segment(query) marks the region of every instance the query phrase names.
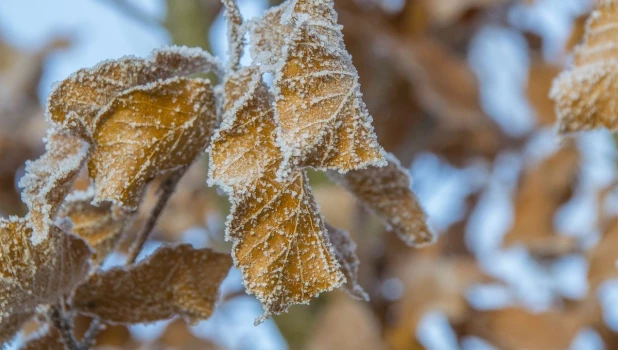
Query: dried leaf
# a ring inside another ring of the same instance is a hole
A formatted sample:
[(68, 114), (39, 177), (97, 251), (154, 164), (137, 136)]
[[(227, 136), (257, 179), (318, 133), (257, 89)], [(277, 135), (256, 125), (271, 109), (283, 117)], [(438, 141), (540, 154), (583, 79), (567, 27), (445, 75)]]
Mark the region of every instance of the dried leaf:
[(98, 112), (117, 96), (129, 89), (161, 80), (217, 69), (218, 61), (201, 49), (173, 46), (154, 51), (148, 59), (129, 57), (113, 61), (105, 61), (92, 68), (79, 70), (68, 78), (63, 81), (51, 92), (48, 102), (48, 118), (56, 124), (86, 135), (93, 134), (99, 119)]
[(287, 1), (278, 6), (272, 7), (264, 13), (262, 18), (252, 20), (246, 24), (250, 35), (250, 52), (253, 60), (266, 67), (266, 69), (273, 69), (282, 56), (282, 51), (287, 39), (292, 31), (292, 27), (282, 22), (284, 13), (290, 9), (291, 2)]
[(18, 312), (17, 311), (7, 316), (3, 316), (0, 320), (0, 346), (11, 340), (15, 335), (29, 319), (33, 316), (34, 311)]
[(594, 292), (604, 282), (611, 279), (618, 278), (618, 269), (616, 265), (618, 261), (618, 253), (615, 248), (618, 241), (618, 220), (615, 219), (610, 222), (601, 239), (588, 253), (589, 264), (588, 273), (589, 289)]
[[(227, 237), (234, 242), (232, 253), (235, 259), (235, 264), (242, 272), (244, 282), (248, 292), (256, 295), (265, 308), (265, 315), (256, 321), (260, 323), (268, 315), (285, 312), (291, 304), (305, 303), (322, 292), (331, 290), (339, 286), (344, 279), (333, 253), (322, 220), (303, 171), (296, 171), (292, 176), (279, 183), (275, 177), (281, 161), (281, 155), (275, 142), (275, 124), (268, 90), (261, 80), (259, 72), (247, 70), (228, 77), (225, 88), (227, 96), (247, 96), (225, 111), (222, 126), (213, 139), (211, 151), (211, 181), (233, 191), (231, 198), (232, 208), (227, 224)], [(244, 160), (235, 166), (244, 168), (231, 171), (225, 159)], [(249, 141), (259, 140), (259, 151), (262, 158), (257, 156), (254, 149), (248, 147)]]
[(569, 143), (552, 155), (533, 168), (526, 170), (522, 178), (520, 186), (515, 199), (515, 212), (513, 225), (504, 238), (504, 245), (508, 246), (519, 243), (527, 246), (533, 255), (540, 256), (555, 256), (573, 251), (577, 246), (577, 238), (558, 235), (554, 228), (554, 214), (571, 197), (579, 169), (579, 153), (575, 144)]
[(618, 3), (613, 0), (603, 0), (598, 2), (598, 7), (590, 16), (587, 23), (583, 43), (575, 49), (575, 66), (560, 74), (554, 82), (550, 96), (556, 103), (556, 109), (559, 121), (559, 132), (564, 134), (604, 127), (611, 130), (617, 129), (615, 92), (618, 88), (616, 73), (618, 65), (618, 47), (616, 39), (618, 31), (617, 27)]
[[(32, 312), (38, 305), (55, 302), (58, 298), (70, 292), (85, 277), (89, 270), (90, 249), (84, 241), (70, 234), (66, 234), (56, 226), (51, 226), (48, 238), (37, 245), (33, 245), (31, 237), (34, 233), (27, 220), (22, 218), (12, 217), (8, 219), (0, 219), (0, 327), (0, 334), (6, 334), (6, 329), (14, 329), (17, 320), (22, 322), (27, 320), (26, 314)], [(15, 314), (25, 315), (16, 317)]]
[(366, 169), (352, 171), (344, 175), (333, 172), (329, 173), (332, 179), (346, 188), (358, 198), (368, 209), (372, 211), (384, 221), (388, 229), (393, 231), (407, 244), (411, 246), (420, 246), (434, 242), (436, 237), (428, 227), (426, 221), (426, 215), (411, 188), (411, 180), (407, 171), (400, 165), (398, 160), (391, 154), (387, 154), (388, 165), (384, 167), (370, 167)]
[(293, 31), (290, 35), (279, 67), (276, 72), (274, 82), (276, 117), (278, 123), (278, 139), (283, 152), (284, 160), (280, 166), (279, 177), (287, 177), (296, 167), (309, 166), (324, 170), (329, 169), (345, 172), (371, 165), (384, 165), (384, 151), (378, 143), (371, 124), (372, 120), (362, 99), (358, 81), (358, 74), (352, 63), (352, 58), (345, 49), (341, 28), (336, 22), (336, 15), (331, 1), (298, 0), (291, 3)]
[(356, 254), (357, 245), (351, 238), (349, 233), (345, 231), (326, 224), (326, 228), (328, 232), (330, 241), (333, 245), (335, 256), (340, 265), (340, 268), (346, 279), (346, 283), (341, 287), (347, 292), (356, 299), (367, 301), (369, 300), (369, 296), (360, 285), (358, 281), (358, 270), (360, 262)]
[(386, 345), (381, 337), (380, 328), (378, 321), (366, 304), (343, 297), (339, 297), (331, 301), (326, 307), (318, 316), (314, 323), (315, 328), (306, 349), (313, 350), (331, 349), (346, 350), (374, 350), (387, 349)]
[(186, 244), (174, 246), (165, 246), (160, 248), (148, 258), (128, 268), (115, 268), (92, 275), (87, 281), (76, 289), (73, 299), (73, 306), (81, 312), (97, 316), (108, 322), (121, 323), (134, 323), (151, 322), (169, 318), (175, 315), (179, 315), (193, 321), (208, 318), (212, 313), (217, 300), (219, 285), (226, 276), (232, 263), (231, 258), (225, 254), (214, 253), (208, 249), (195, 249)]
[(52, 131), (47, 137), (46, 153), (35, 161), (26, 162), (26, 175), (19, 181), (19, 186), (23, 188), (22, 197), (29, 209), (28, 218), (34, 231), (31, 238), (34, 244), (40, 242), (48, 237), (50, 227), (53, 223), (56, 214), (71, 188), (74, 181), (88, 156), (89, 145), (77, 137), (62, 132)]
[(67, 196), (66, 201), (58, 216), (65, 217), (70, 219), (73, 224), (72, 232), (85, 240), (95, 251), (93, 258), (96, 262), (101, 263), (105, 258), (114, 248), (121, 237), (121, 234), (128, 223), (131, 215), (116, 207), (109, 202), (102, 202), (97, 205), (92, 204), (95, 196), (92, 188), (87, 191), (77, 191)]
[(164, 81), (127, 90), (114, 99), (101, 113), (98, 119), (97, 127), (92, 137), (96, 146), (89, 162), (89, 174), (95, 181), (96, 201), (111, 201), (129, 209), (135, 209), (141, 197), (145, 185), (159, 174), (190, 165), (194, 160), (206, 147), (213, 130), (216, 119), (213, 91), (208, 81), (200, 79), (173, 78)]

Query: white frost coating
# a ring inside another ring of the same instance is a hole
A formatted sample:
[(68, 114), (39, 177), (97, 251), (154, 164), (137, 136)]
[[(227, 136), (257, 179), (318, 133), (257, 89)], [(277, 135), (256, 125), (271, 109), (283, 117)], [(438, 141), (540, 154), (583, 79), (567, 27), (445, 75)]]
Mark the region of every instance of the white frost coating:
[(66, 195), (70, 190), (74, 180), (89, 155), (90, 145), (76, 137), (61, 133), (51, 128), (46, 141), (46, 153), (35, 161), (27, 161), (25, 169), (26, 174), (21, 178), (18, 185), (23, 189), (22, 200), (28, 206), (29, 212), (26, 217), (31, 223), (34, 233), (30, 237), (32, 244), (36, 245), (48, 238), (50, 227), (54, 222), (56, 214)]
[(336, 170), (342, 173), (355, 169), (361, 169), (371, 165), (385, 165), (384, 151), (379, 145), (372, 126), (372, 120), (362, 99), (357, 72), (345, 47), (341, 30), (332, 1), (294, 0), (285, 7), (278, 8), (278, 12), (271, 12), (266, 15), (279, 16), (283, 27), (289, 26), (290, 35), (286, 35), (280, 59), (272, 66), (275, 73), (273, 87), (275, 99), (278, 142), (282, 151), (284, 159), (278, 171), (278, 178), (282, 179), (290, 175), (292, 170), (299, 167), (308, 166), (321, 170)]

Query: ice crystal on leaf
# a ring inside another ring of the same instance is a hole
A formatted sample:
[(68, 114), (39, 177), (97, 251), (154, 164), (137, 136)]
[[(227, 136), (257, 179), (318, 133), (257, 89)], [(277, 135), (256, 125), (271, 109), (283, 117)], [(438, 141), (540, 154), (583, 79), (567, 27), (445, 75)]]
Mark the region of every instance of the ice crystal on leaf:
[(550, 96), (556, 103), (556, 109), (559, 120), (559, 131), (564, 134), (604, 127), (613, 130), (618, 129), (615, 91), (618, 91), (618, 77), (616, 73), (618, 66), (618, 1), (614, 0), (603, 0), (598, 2), (598, 7), (590, 16), (585, 30), (584, 43), (575, 48), (575, 62), (574, 67), (562, 73), (555, 79)]
[(66, 202), (58, 214), (59, 217), (65, 217), (70, 219), (73, 224), (72, 233), (76, 234), (86, 241), (95, 251), (94, 260), (100, 263), (115, 247), (119, 239), (131, 216), (130, 214), (109, 202), (102, 202), (97, 205), (93, 205), (94, 197), (94, 192), (92, 188), (87, 191), (77, 191), (67, 196)]
[(85, 278), (89, 270), (90, 249), (84, 241), (77, 237), (66, 233), (56, 225), (50, 227), (48, 238), (35, 246), (32, 242), (31, 237), (34, 233), (26, 219), (13, 217), (8, 219), (0, 219), (0, 334), (5, 338), (10, 336), (17, 326), (26, 321), (38, 305), (54, 302), (60, 297), (71, 292), (75, 286)]
[[(249, 69), (228, 77), (225, 86), (227, 96), (245, 96), (235, 103), (226, 103), (221, 129), (216, 132), (211, 149), (211, 181), (219, 184), (231, 191), (232, 210), (227, 223), (227, 236), (234, 242), (232, 252), (236, 266), (241, 269), (246, 288), (261, 301), (265, 309), (265, 315), (256, 322), (259, 322), (269, 315), (284, 312), (292, 304), (305, 303), (322, 292), (331, 290), (341, 285), (344, 280), (327, 235), (324, 224), (308, 184), (304, 170), (295, 171), (293, 175), (281, 182), (276, 179), (276, 173), (283, 157), (276, 144), (275, 121), (269, 93), (257, 70)], [(237, 168), (231, 170), (230, 163)]]
[[(267, 13), (262, 22), (253, 23), (252, 28), (255, 59), (262, 59), (267, 66), (273, 63), (272, 55), (280, 55), (274, 48), (281, 44), (282, 35), (286, 37), (280, 56), (273, 68), (274, 72), (275, 117), (278, 124), (278, 138), (284, 157), (278, 176), (282, 178), (290, 175), (296, 168), (309, 166), (322, 170), (330, 169), (344, 172), (372, 165), (384, 165), (384, 151), (378, 143), (371, 124), (372, 120), (362, 99), (356, 70), (352, 63), (352, 58), (345, 49), (341, 28), (338, 24), (332, 1), (328, 0), (293, 0)], [(285, 29), (277, 30), (277, 24), (271, 30), (264, 29), (272, 22), (277, 22)]]
[(204, 151), (208, 144), (216, 120), (214, 94), (209, 82), (202, 79), (171, 78), (163, 81), (127, 90), (115, 98), (99, 115), (96, 129), (91, 137), (96, 146), (88, 164), (90, 176), (95, 180), (96, 201), (111, 201), (130, 209), (136, 208), (146, 184), (160, 174), (190, 165), (196, 157)]
[(331, 177), (346, 188), (360, 200), (369, 210), (373, 212), (383, 220), (389, 229), (393, 231), (407, 244), (411, 246), (419, 246), (431, 243), (437, 239), (426, 223), (426, 215), (411, 187), (411, 181), (408, 172), (400, 165), (398, 160), (391, 154), (387, 154), (388, 165), (382, 168), (370, 167), (360, 170), (352, 171), (344, 175), (334, 172), (330, 173)]
[(56, 214), (63, 202), (65, 197), (71, 189), (74, 179), (86, 160), (90, 146), (79, 138), (66, 133), (54, 130), (47, 136), (46, 153), (37, 160), (26, 162), (26, 175), (21, 179), (19, 184), (23, 189), (22, 198), (30, 210), (28, 216), (34, 232), (31, 238), (35, 244), (40, 242), (48, 237), (50, 224), (52, 225)]
[(92, 68), (79, 70), (70, 77), (58, 84), (49, 96), (47, 116), (53, 123), (75, 131), (92, 134), (96, 127), (99, 111), (119, 95), (128, 89), (165, 79), (213, 70), (219, 70), (220, 62), (205, 51), (197, 48), (190, 49), (185, 47), (168, 47), (156, 51), (147, 59), (129, 57), (117, 60), (103, 62)]
[(345, 231), (326, 224), (326, 228), (331, 242), (333, 246), (336, 258), (340, 264), (340, 268), (346, 279), (346, 283), (341, 287), (345, 290), (352, 296), (357, 299), (368, 301), (369, 299), (367, 294), (358, 282), (358, 270), (360, 262), (356, 254), (356, 244), (351, 238), (349, 233)]
[(174, 246), (163, 246), (149, 257), (135, 265), (127, 268), (120, 267), (94, 274), (83, 284), (76, 289), (73, 301), (74, 307), (80, 311), (98, 316), (107, 321), (117, 323), (137, 323), (157, 321), (179, 315), (191, 321), (195, 321), (208, 318), (212, 313), (218, 297), (218, 287), (227, 274), (232, 264), (230, 255), (215, 253), (208, 249), (195, 249), (186, 244)]

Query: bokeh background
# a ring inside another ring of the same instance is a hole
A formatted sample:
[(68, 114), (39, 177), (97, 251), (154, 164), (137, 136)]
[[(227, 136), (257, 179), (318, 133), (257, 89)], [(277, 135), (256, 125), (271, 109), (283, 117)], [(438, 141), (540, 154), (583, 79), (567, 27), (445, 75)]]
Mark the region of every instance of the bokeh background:
[[(347, 45), (360, 75), (361, 87), (382, 146), (399, 157), (413, 177), (413, 187), (427, 211), (431, 227), (440, 235), (437, 245), (421, 249), (406, 248), (348, 194), (318, 173), (311, 173), (312, 185), (327, 222), (350, 231), (357, 243), (361, 262), (360, 281), (371, 297), (370, 303), (356, 302), (340, 291), (323, 295), (309, 306), (294, 306), (289, 312), (254, 328), (253, 319), (262, 313), (259, 302), (244, 293), (238, 271), (232, 270), (221, 289), (221, 301), (213, 317), (192, 327), (178, 320), (126, 327), (111, 326), (97, 338), (99, 344), (118, 349), (460, 349), (618, 349), (618, 198), (614, 192), (616, 181), (616, 139), (604, 130), (560, 140), (554, 128), (555, 114), (549, 95), (552, 79), (571, 62), (571, 50), (582, 38), (585, 20), (594, 4), (592, 0), (335, 0)], [(23, 162), (41, 155), (46, 125), (42, 112), (52, 85), (78, 69), (127, 55), (146, 56), (155, 48), (169, 44), (200, 46), (225, 59), (225, 23), (218, 0), (0, 0), (0, 215), (23, 214), (16, 182), (23, 172)], [(224, 250), (223, 226), (229, 207), (227, 200), (205, 184), (207, 162), (199, 161), (183, 179), (143, 256), (153, 251), (161, 242), (183, 241)], [(257, 16), (278, 0), (237, 0), (246, 19)], [(105, 262), (106, 268), (122, 262), (122, 248)], [(26, 328), (9, 348), (16, 348), (31, 329)], [(246, 54), (242, 63), (251, 63)]]

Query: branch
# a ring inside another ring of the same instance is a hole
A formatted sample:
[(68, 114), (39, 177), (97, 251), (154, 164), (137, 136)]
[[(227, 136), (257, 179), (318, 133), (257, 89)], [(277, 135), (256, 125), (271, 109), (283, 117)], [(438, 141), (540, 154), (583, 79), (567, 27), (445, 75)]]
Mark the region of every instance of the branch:
[(166, 178), (159, 188), (159, 197), (155, 206), (152, 210), (149, 217), (141, 230), (138, 234), (136, 240), (131, 247), (127, 258), (126, 265), (131, 265), (135, 262), (157, 221), (169, 199), (172, 195), (178, 182), (182, 177), (187, 168), (183, 167), (182, 169), (177, 170)]
[(80, 347), (77, 342), (73, 334), (73, 330), (72, 323), (65, 313), (62, 299), (58, 304), (52, 306), (50, 312), (48, 316), (51, 321), (61, 334), (62, 341), (67, 349), (74, 350), (80, 350)]
[(228, 68), (232, 71), (238, 68), (244, 47), (244, 37), (242, 29), (243, 19), (238, 7), (236, 0), (222, 0), (222, 2), (225, 7), (225, 15), (227, 22), (227, 27), (228, 31), (227, 35), (228, 39)]

